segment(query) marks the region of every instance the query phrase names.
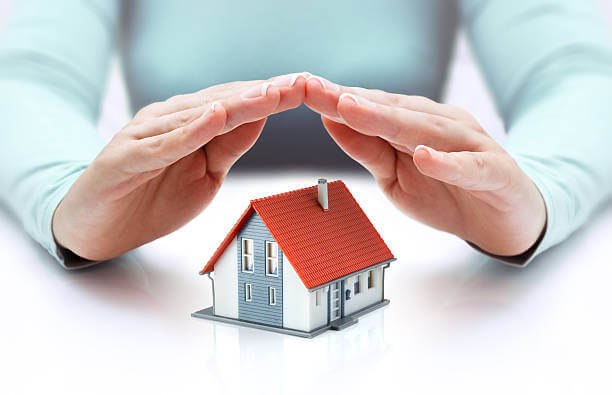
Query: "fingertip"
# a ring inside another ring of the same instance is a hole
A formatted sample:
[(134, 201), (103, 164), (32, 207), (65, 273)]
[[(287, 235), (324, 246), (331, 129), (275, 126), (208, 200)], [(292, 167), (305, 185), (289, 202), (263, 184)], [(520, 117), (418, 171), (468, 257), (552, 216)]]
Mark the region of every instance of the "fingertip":
[(314, 97), (322, 95), (326, 92), (323, 86), (320, 81), (320, 80), (312, 78), (307, 78), (305, 81), (305, 88), (306, 96), (308, 97), (309, 95)]
[(305, 86), (308, 79), (311, 74), (307, 72), (303, 72), (301, 73), (297, 73), (293, 75), (288, 86), (293, 87), (298, 84), (303, 84), (305, 88)]
[(207, 110), (194, 122), (189, 126), (196, 129), (201, 129), (215, 133), (221, 130), (225, 124), (227, 116), (227, 113), (224, 106), (220, 102), (215, 101), (209, 105)]
[(212, 103), (207, 111), (207, 114), (204, 114), (204, 116), (208, 116), (210, 120), (222, 120), (224, 123), (227, 116), (227, 112), (224, 106), (219, 102), (216, 101)]
[(414, 151), (413, 158), (420, 160), (425, 160), (432, 159), (431, 148), (428, 147), (424, 145), (420, 145), (416, 146)]
[(439, 152), (430, 147), (423, 145), (418, 145), (415, 149), (413, 155), (413, 161), (420, 172), (426, 175), (430, 175), (432, 170), (436, 165), (436, 160), (442, 159)]

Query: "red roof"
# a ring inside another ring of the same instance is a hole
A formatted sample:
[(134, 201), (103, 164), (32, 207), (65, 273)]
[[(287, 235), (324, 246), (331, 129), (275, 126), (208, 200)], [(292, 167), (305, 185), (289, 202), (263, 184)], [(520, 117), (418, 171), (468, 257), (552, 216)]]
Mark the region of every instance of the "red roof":
[(317, 186), (310, 187), (253, 200), (199, 274), (203, 274), (214, 270), (214, 265), (242, 227), (253, 211), (257, 212), (306, 287), (310, 289), (371, 266), (394, 258), (391, 252), (345, 185), (341, 180), (328, 183), (328, 210), (324, 211), (319, 204), (317, 198)]

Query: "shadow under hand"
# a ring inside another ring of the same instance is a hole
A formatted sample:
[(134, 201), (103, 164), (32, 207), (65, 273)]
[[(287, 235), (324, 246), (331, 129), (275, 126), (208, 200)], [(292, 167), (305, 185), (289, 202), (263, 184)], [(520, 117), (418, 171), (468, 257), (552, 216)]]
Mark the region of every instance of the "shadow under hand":
[[(520, 310), (522, 306), (544, 303), (555, 303), (555, 295), (559, 295), (559, 290), (571, 283), (576, 270), (592, 270), (592, 266), (605, 264), (605, 258), (590, 261), (591, 267), (587, 268), (584, 264), (578, 265), (574, 256), (580, 255), (585, 246), (599, 230), (602, 215), (594, 217), (592, 223), (588, 226), (577, 231), (560, 245), (554, 247), (540, 255), (527, 266), (522, 268), (504, 264), (474, 251), (461, 261), (453, 264), (444, 266), (428, 274), (419, 280), (418, 287), (427, 309), (437, 315), (439, 319), (454, 328), (463, 325), (472, 325), (490, 320), (513, 309), (519, 308), (518, 314), (527, 310)], [(612, 205), (608, 205), (608, 212), (612, 211)]]

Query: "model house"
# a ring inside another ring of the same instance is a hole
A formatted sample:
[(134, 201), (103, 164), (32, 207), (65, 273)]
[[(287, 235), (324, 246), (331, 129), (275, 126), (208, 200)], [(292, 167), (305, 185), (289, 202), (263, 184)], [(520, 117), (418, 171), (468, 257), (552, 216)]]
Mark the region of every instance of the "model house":
[(395, 258), (343, 182), (337, 181), (328, 183), (322, 178), (318, 185), (254, 200), (243, 213), (200, 273), (208, 275), (213, 285), (213, 306), (196, 312), (192, 316), (265, 329), (311, 338), (327, 329), (341, 329), (357, 322), (357, 317), (389, 303), (384, 297), (384, 271)]

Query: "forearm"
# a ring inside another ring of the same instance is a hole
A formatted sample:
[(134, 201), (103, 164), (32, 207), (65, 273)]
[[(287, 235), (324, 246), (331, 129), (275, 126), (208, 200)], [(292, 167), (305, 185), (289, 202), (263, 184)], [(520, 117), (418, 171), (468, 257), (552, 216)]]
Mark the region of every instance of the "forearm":
[(538, 188), (545, 202), (547, 213), (547, 226), (543, 237), (524, 261), (518, 262), (524, 264), (541, 252), (561, 241), (585, 222), (589, 215), (611, 193), (610, 172), (612, 161), (606, 149), (612, 142), (612, 114), (609, 109), (612, 93), (612, 50), (609, 33), (600, 12), (592, 1), (580, 0), (561, 0), (500, 2), (491, 0), (460, 0), (460, 7), (474, 51), (480, 62), (508, 132), (508, 138), (504, 145)]
[(96, 123), (110, 57), (114, 47), (114, 32), (117, 25), (119, 8), (117, 2), (100, 0), (49, 2), (38, 0), (23, 0), (15, 3), (0, 41), (0, 167), (0, 199), (15, 213), (31, 236), (60, 260), (51, 230), (51, 221), (55, 209), (72, 184), (103, 146), (96, 128)]
[(0, 165), (3, 170), (0, 179), (0, 198), (8, 205), (21, 221), (28, 233), (54, 256), (59, 259), (51, 232), (51, 221), (54, 210), (69, 188), (101, 148), (102, 142), (90, 119), (79, 113), (71, 110), (65, 100), (41, 86), (20, 80), (0, 80), (0, 119), (3, 123), (2, 132), (2, 155), (0, 155)]
[(612, 194), (612, 158), (608, 148), (612, 146), (612, 113), (609, 105), (612, 101), (612, 76), (591, 71), (590, 73), (569, 75), (541, 93), (540, 97), (529, 104), (510, 128), (506, 147), (540, 190), (547, 207), (547, 231), (534, 256), (563, 240), (586, 221), (595, 208)]

